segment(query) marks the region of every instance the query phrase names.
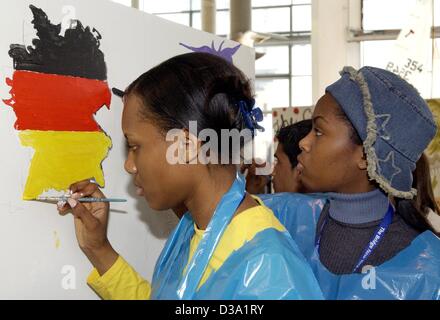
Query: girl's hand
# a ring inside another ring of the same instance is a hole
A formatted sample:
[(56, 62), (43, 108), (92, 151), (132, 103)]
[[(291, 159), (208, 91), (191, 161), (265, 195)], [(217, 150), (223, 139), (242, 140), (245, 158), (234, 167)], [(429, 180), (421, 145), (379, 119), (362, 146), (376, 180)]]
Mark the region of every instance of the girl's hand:
[(72, 184), (70, 187), (72, 194), (67, 203), (58, 204), (58, 210), (61, 216), (71, 212), (74, 217), (75, 230), (78, 243), (81, 249), (97, 269), (101, 275), (110, 268), (117, 259), (118, 255), (113, 249), (110, 244), (107, 237), (107, 230), (109, 214), (109, 204), (105, 202), (81, 203), (76, 200), (83, 197), (88, 197), (105, 198), (105, 196), (94, 182), (93, 184), (89, 179)]

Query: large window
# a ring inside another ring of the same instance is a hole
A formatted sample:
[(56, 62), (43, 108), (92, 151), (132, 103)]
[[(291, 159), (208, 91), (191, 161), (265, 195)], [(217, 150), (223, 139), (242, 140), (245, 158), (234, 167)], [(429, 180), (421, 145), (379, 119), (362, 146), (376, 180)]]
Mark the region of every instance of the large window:
[[(404, 27), (412, 10), (418, 0), (363, 0), (362, 5), (362, 26), (365, 31), (371, 31), (398, 30)], [(392, 54), (395, 40), (371, 40), (371, 41), (361, 41), (361, 64), (385, 68)], [(440, 39), (436, 38), (433, 42), (433, 47), (430, 58), (426, 66), (426, 70), (429, 74), (429, 86), (421, 92), (424, 98), (440, 98)], [(434, 6), (433, 15), (430, 19), (434, 18), (434, 26), (440, 26), (440, 0), (433, 0)]]
[[(258, 104), (263, 107), (266, 112), (270, 113), (272, 108), (276, 107), (299, 106), (307, 106), (312, 104), (311, 62), (311, 46), (309, 40), (300, 42), (294, 40), (298, 37), (309, 39), (311, 28), (311, 0), (252, 0), (252, 30), (258, 32), (279, 34), (285, 36), (285, 40), (277, 40), (276, 46), (270, 41), (257, 47), (257, 52), (264, 52), (265, 56), (256, 61), (256, 81), (255, 86)], [(201, 0), (139, 0), (140, 9), (177, 23), (196, 28), (201, 30)], [(227, 37), (230, 32), (230, 23), (229, 0), (217, 0), (216, 30), (218, 35)], [(131, 0), (114, 0), (117, 2), (130, 5)]]
[[(311, 0), (252, 0), (252, 31), (278, 34), (284, 36), (286, 40), (277, 40), (277, 44), (271, 44), (271, 40), (257, 47), (257, 51), (265, 53), (263, 57), (256, 61), (256, 78), (255, 87), (258, 104), (269, 114), (274, 107), (301, 106), (308, 106), (312, 104), (312, 71), (311, 64), (312, 58), (310, 40), (297, 42), (296, 38), (309, 39), (311, 28)], [(196, 28), (201, 30), (201, 0), (139, 0), (140, 9), (177, 23)], [(217, 0), (216, 30), (218, 35), (227, 36), (230, 32), (230, 23), (229, 0)], [(123, 4), (130, 5), (132, 0), (113, 0)]]
[[(140, 0), (140, 9), (144, 11), (161, 17), (168, 20), (188, 26), (201, 29), (201, 0), (164, 0), (160, 1), (152, 0)], [(225, 36), (229, 34), (229, 0), (216, 0), (217, 9), (216, 26), (217, 34)]]
[[(404, 27), (410, 13), (418, 0), (363, 0), (363, 22), (363, 26), (364, 30), (381, 30), (400, 29)], [(440, 25), (440, 0), (433, 0), (434, 4), (434, 12), (435, 25)]]
[(308, 106), (312, 104), (312, 89), (311, 76), (312, 72), (311, 59), (311, 44), (288, 44), (286, 45), (266, 46), (257, 48), (258, 51), (267, 53), (263, 57), (256, 61), (256, 89), (258, 102), (268, 111), (275, 107), (298, 106)]
[(305, 39), (309, 39), (311, 28), (311, 0), (253, 0), (253, 31), (279, 34), (285, 36), (286, 40), (278, 40), (276, 45), (270, 45), (271, 40), (266, 45), (257, 46), (256, 51), (266, 53), (263, 57), (256, 61), (256, 84), (257, 102), (269, 113), (273, 107), (308, 106), (312, 104), (312, 58), (310, 41)]

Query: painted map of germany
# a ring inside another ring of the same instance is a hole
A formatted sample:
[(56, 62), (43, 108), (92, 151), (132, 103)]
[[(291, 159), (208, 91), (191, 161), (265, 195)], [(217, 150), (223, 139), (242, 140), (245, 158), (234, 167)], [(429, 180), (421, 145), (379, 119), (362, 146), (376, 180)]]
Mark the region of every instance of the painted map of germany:
[(14, 126), (19, 132), (19, 138), (22, 146), (34, 148), (34, 154), (30, 164), (29, 171), (22, 198), (28, 200), (33, 199), (49, 190), (65, 191), (73, 182), (94, 177), (100, 185), (104, 187), (104, 175), (101, 165), (112, 145), (111, 140), (100, 127), (94, 118), (95, 113), (104, 106), (110, 107), (111, 95), (107, 82), (107, 72), (103, 52), (99, 49), (101, 36), (95, 29), (84, 28), (80, 21), (76, 21), (76, 25), (61, 35), (61, 24), (53, 25), (43, 10), (31, 5), (30, 8), (33, 14), (32, 24), (37, 31), (37, 38), (32, 41), (33, 46), (14, 44), (10, 46), (9, 55), (13, 59), (14, 71), (12, 78), (7, 78), (6, 82), (10, 87), (11, 98), (3, 102), (14, 109), (17, 119)]

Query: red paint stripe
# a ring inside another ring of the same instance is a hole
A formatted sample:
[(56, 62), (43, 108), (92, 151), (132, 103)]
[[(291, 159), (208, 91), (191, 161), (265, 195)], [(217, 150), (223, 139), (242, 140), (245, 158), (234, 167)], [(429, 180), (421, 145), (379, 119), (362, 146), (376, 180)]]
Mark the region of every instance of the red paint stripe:
[(12, 98), (3, 102), (13, 108), (17, 116), (17, 120), (14, 126), (16, 130), (42, 130), (65, 131), (100, 131), (101, 129), (93, 117), (96, 112), (105, 105), (110, 108), (111, 94), (107, 82), (77, 77), (48, 74), (25, 71), (15, 71), (12, 79), (6, 79), (6, 83), (12, 87), (10, 91)]

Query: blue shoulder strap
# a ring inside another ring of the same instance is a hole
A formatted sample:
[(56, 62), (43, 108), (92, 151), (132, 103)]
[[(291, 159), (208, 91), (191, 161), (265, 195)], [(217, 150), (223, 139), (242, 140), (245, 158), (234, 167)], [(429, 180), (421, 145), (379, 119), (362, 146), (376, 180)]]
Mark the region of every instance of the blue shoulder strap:
[(177, 294), (180, 299), (192, 299), (201, 280), (204, 272), (212, 255), (233, 215), (245, 197), (245, 186), (244, 177), (237, 172), (236, 178), (233, 184), (226, 194), (222, 198), (216, 208), (210, 222), (207, 227), (199, 244), (191, 260), (188, 265), (187, 271), (180, 282), (177, 289)]

